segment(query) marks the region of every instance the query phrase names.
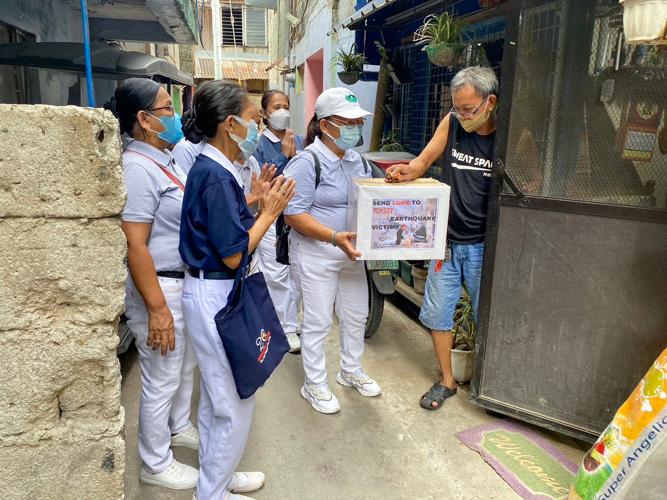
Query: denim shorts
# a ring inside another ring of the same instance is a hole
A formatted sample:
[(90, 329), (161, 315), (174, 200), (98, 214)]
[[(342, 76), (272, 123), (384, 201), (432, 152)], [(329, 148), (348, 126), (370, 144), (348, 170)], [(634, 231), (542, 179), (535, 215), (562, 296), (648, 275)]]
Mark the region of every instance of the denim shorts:
[(421, 322), (429, 329), (443, 331), (451, 331), (454, 325), (453, 316), (462, 293), (462, 286), (465, 281), (471, 299), (473, 310), (476, 317), (478, 309), (484, 247), (484, 243), (465, 245), (450, 242), (447, 247), (451, 249), (451, 259), (449, 263), (443, 260), (439, 274), (435, 269), (437, 260), (432, 260), (429, 268), (424, 299), (420, 315)]

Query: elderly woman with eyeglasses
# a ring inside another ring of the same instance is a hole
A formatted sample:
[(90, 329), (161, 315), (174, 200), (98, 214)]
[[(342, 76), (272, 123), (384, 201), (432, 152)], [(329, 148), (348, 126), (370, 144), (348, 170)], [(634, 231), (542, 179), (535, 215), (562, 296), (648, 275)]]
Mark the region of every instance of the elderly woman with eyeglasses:
[(121, 226), (127, 238), (129, 275), (126, 290), (126, 314), (129, 327), (135, 337), (141, 369), (142, 392), (139, 411), (138, 438), (139, 453), (143, 462), (140, 473), (140, 482), (173, 489), (189, 489), (197, 486), (198, 469), (175, 461), (171, 448), (178, 446), (199, 449), (199, 433), (189, 420), (196, 358), (185, 324), (181, 302), (185, 267), (178, 250), (181, 215), (186, 175), (175, 161), (168, 148), (182, 138), (180, 118), (175, 112), (171, 96), (157, 83), (147, 79), (132, 78), (122, 82), (115, 92), (115, 96), (105, 107), (115, 113), (120, 123), (121, 132), (130, 136), (123, 155), (123, 169), (128, 196)]

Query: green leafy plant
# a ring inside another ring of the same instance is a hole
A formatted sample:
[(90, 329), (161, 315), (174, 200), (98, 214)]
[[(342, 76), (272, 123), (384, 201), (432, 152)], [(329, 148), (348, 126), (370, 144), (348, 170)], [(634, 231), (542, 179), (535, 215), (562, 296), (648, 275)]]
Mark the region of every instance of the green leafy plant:
[(405, 151), (399, 141), (399, 133), (398, 129), (392, 129), (383, 136), (380, 142), (380, 147), (379, 151), (384, 152), (396, 152)]
[(474, 348), (474, 344), (476, 335), (476, 325), (472, 303), (465, 284), (464, 283), (462, 296), (455, 310), (454, 317), (454, 325), (453, 334), (454, 340), (452, 349), (456, 350), (467, 351), (473, 352)]
[(363, 68), (367, 61), (366, 57), (362, 54), (356, 53), (357, 44), (353, 44), (348, 51), (339, 46), (332, 60), (332, 65), (336, 65), (340, 67), (343, 72), (354, 73), (359, 74), (363, 72)]
[(415, 32), (414, 41), (418, 43), (426, 42), (430, 45), (449, 44), (456, 44), (463, 43), (464, 35), (466, 24), (454, 17), (454, 13), (445, 11), (441, 14), (432, 14), (426, 17), (422, 26)]
[(373, 42), (376, 46), (381, 58), (385, 60), (386, 61), (390, 61), (390, 58), (388, 50), (378, 41)]

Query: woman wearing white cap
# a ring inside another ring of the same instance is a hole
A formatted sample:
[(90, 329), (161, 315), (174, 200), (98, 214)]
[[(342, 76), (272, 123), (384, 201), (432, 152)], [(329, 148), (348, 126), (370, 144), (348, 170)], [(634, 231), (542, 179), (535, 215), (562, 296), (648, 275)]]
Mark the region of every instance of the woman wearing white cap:
[[(284, 174), (297, 182), (299, 188), (284, 213), (286, 223), (294, 229), (290, 234), (290, 260), (293, 277), (302, 294), (304, 316), (301, 337), (305, 382), (299, 393), (320, 413), (336, 413), (341, 409), (338, 400), (329, 389), (325, 364), (324, 341), (332, 325), (334, 308), (340, 322), (341, 350), (341, 369), (336, 378), (339, 384), (357, 389), (363, 396), (380, 396), (381, 390), (377, 383), (365, 374), (361, 362), (364, 346), (364, 335), (368, 312), (368, 297), (366, 275), (363, 262), (355, 260), (362, 255), (353, 248), (352, 241), (357, 235), (347, 231), (347, 203), (349, 179), (372, 176), (362, 157), (352, 149), (360, 143), (364, 117), (373, 115), (361, 109), (355, 95), (347, 89), (333, 87), (320, 95), (315, 105), (315, 114), (308, 127), (308, 135), (305, 141), (306, 151), (301, 152), (287, 165)], [(316, 181), (316, 160), (320, 167), (320, 179)]]

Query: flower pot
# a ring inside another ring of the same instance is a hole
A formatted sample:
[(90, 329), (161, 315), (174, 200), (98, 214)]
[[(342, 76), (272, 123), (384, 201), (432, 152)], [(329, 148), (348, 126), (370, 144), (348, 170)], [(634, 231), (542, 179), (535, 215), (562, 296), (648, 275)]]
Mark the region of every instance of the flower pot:
[(352, 85), (358, 82), (360, 77), (360, 73), (356, 72), (338, 72), (338, 76), (341, 81), (342, 82), (347, 85)]
[(451, 350), (451, 363), (453, 376), (456, 382), (461, 383), (469, 382), (472, 378), (473, 370), (473, 352), (469, 351), (455, 350)]
[(411, 272), (413, 279), (413, 284), (414, 290), (417, 294), (421, 295), (425, 295), (425, 287), (426, 281), (428, 274), (428, 269), (423, 269), (415, 265), (412, 268)]
[(461, 62), (463, 58), (463, 54), (467, 45), (463, 44), (437, 44), (435, 45), (428, 45), (422, 49), (426, 51), (429, 59), (432, 63), (438, 66), (445, 67), (452, 66)]

